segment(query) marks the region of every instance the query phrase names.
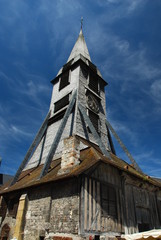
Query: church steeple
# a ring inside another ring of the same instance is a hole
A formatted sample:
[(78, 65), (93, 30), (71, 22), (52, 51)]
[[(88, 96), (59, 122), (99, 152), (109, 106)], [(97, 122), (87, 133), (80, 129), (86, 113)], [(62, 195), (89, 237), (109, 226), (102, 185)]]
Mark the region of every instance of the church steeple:
[[(105, 122), (106, 116), (105, 89), (104, 89), (107, 84), (103, 79), (97, 67), (92, 63), (86, 43), (83, 35), (82, 26), (77, 40), (72, 50), (67, 62), (60, 70), (55, 79), (51, 81), (53, 85), (53, 89), (49, 113), (28, 152), (14, 180), (16, 182), (17, 177), (22, 169), (26, 170), (44, 164), (41, 176), (42, 177), (46, 174), (50, 165), (51, 161), (62, 157), (64, 149), (64, 140), (73, 135), (99, 146), (103, 154), (109, 157), (109, 152), (114, 152), (108, 130)], [(86, 143), (79, 146), (79, 150), (87, 147)], [(71, 164), (67, 157), (65, 165)], [(75, 162), (79, 165), (79, 160)]]
[[(39, 178), (40, 179), (48, 173), (52, 162), (61, 158), (61, 168), (58, 174), (62, 174), (66, 173), (75, 166), (79, 165), (81, 161), (80, 156), (80, 151), (90, 146), (94, 146), (101, 151), (103, 155), (111, 159), (111, 153), (115, 153), (114, 148), (110, 134), (109, 129), (114, 132), (110, 124), (106, 119), (106, 104), (105, 87), (107, 84), (102, 77), (97, 67), (91, 61), (87, 46), (82, 31), (82, 26), (77, 40), (70, 55), (66, 64), (61, 69), (55, 79), (52, 80), (53, 88), (52, 96), (49, 111), (44, 121), (30, 147), (15, 176), (11, 184), (12, 185), (17, 181), (22, 171), (36, 168), (40, 169), (39, 166), (42, 165), (42, 169)], [(122, 144), (121, 145), (129, 156), (127, 149)], [(137, 167), (134, 160), (131, 158), (132, 163)], [(115, 134), (116, 138), (120, 143), (120, 139)]]
[(82, 30), (82, 26), (77, 40), (73, 48), (67, 61), (68, 62), (76, 57), (80, 54), (84, 56), (84, 57), (90, 61), (91, 61), (91, 59), (89, 53), (84, 37)]

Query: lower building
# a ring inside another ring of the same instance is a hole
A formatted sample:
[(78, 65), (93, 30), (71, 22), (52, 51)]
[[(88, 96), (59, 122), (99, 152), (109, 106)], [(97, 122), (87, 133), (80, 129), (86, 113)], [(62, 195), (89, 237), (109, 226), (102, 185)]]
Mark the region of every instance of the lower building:
[(16, 184), (10, 187), (4, 186), (1, 192), (1, 207), (0, 211), (2, 224), (1, 233), (1, 239), (8, 239), (12, 238), (29, 240), (42, 239), (83, 239), (91, 236), (99, 239), (101, 237), (106, 239), (124, 234), (137, 232), (161, 227), (161, 183), (147, 176), (136, 171), (133, 167), (112, 154), (110, 159), (102, 155), (97, 146), (93, 145), (78, 136), (74, 136), (64, 140), (66, 141), (63, 158), (73, 161), (73, 155), (76, 153), (72, 146), (83, 144), (88, 147), (78, 153), (78, 159), (74, 156), (75, 160), (80, 162), (74, 169), (70, 164), (66, 163), (66, 168), (60, 167), (65, 163), (62, 163), (63, 159), (58, 159), (52, 162), (49, 170), (43, 179), (38, 179), (43, 166), (25, 171), (21, 173), (19, 180)]
[(4, 184), (10, 180), (14, 178), (13, 177), (12, 175), (4, 174), (1, 173), (0, 176), (0, 186)]

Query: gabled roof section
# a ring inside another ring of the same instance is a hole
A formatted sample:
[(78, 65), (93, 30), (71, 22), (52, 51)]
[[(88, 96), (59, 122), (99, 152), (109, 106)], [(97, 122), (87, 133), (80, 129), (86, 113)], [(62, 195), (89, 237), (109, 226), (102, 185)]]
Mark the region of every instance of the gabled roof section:
[(108, 164), (116, 168), (145, 182), (145, 181), (161, 188), (161, 182), (157, 181), (154, 179), (142, 173), (138, 172), (135, 168), (116, 156), (111, 153), (111, 159), (105, 156), (103, 156), (98, 146), (78, 136), (77, 137), (82, 143), (86, 145), (86, 149), (81, 150), (80, 155), (80, 165), (78, 165), (73, 168), (68, 172), (64, 172), (62, 175), (58, 174), (61, 167), (61, 159), (53, 160), (47, 174), (41, 179), (39, 177), (43, 167), (43, 164), (37, 167), (22, 172), (18, 180), (14, 185), (10, 186), (10, 182), (9, 182), (0, 187), (0, 195), (6, 194), (6, 193), (19, 190), (21, 189), (25, 189), (52, 182), (55, 182), (67, 179), (68, 178), (78, 177), (79, 175), (84, 174), (97, 164), (101, 163)]
[(91, 59), (89, 53), (84, 37), (82, 30), (82, 28), (81, 28), (78, 38), (73, 48), (69, 57), (67, 61), (68, 62), (76, 57), (81, 54), (82, 55), (87, 59), (90, 61), (91, 61)]

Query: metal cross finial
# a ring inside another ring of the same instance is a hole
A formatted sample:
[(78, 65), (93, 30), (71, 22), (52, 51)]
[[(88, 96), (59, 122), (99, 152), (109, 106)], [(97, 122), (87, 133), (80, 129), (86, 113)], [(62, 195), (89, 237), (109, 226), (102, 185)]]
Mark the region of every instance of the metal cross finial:
[(81, 17), (81, 30), (83, 26), (83, 17)]

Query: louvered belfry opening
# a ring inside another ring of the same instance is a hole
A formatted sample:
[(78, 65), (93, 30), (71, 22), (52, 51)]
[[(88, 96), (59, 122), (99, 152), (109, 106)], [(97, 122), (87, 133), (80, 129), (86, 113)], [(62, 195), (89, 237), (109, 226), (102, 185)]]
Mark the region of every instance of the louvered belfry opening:
[(99, 132), (99, 116), (97, 114), (90, 110), (88, 110), (88, 114), (91, 121), (96, 131)]
[(65, 72), (62, 74), (60, 81), (59, 90), (59, 91), (64, 88), (68, 85), (70, 84), (69, 79), (69, 71)]
[(89, 78), (89, 88), (96, 93), (99, 94), (98, 82), (98, 78), (97, 78), (96, 74), (94, 74), (91, 70)]
[(58, 112), (60, 110), (65, 107), (65, 106), (69, 104), (69, 94), (63, 97), (63, 98), (56, 102), (55, 101), (54, 108), (54, 113)]

